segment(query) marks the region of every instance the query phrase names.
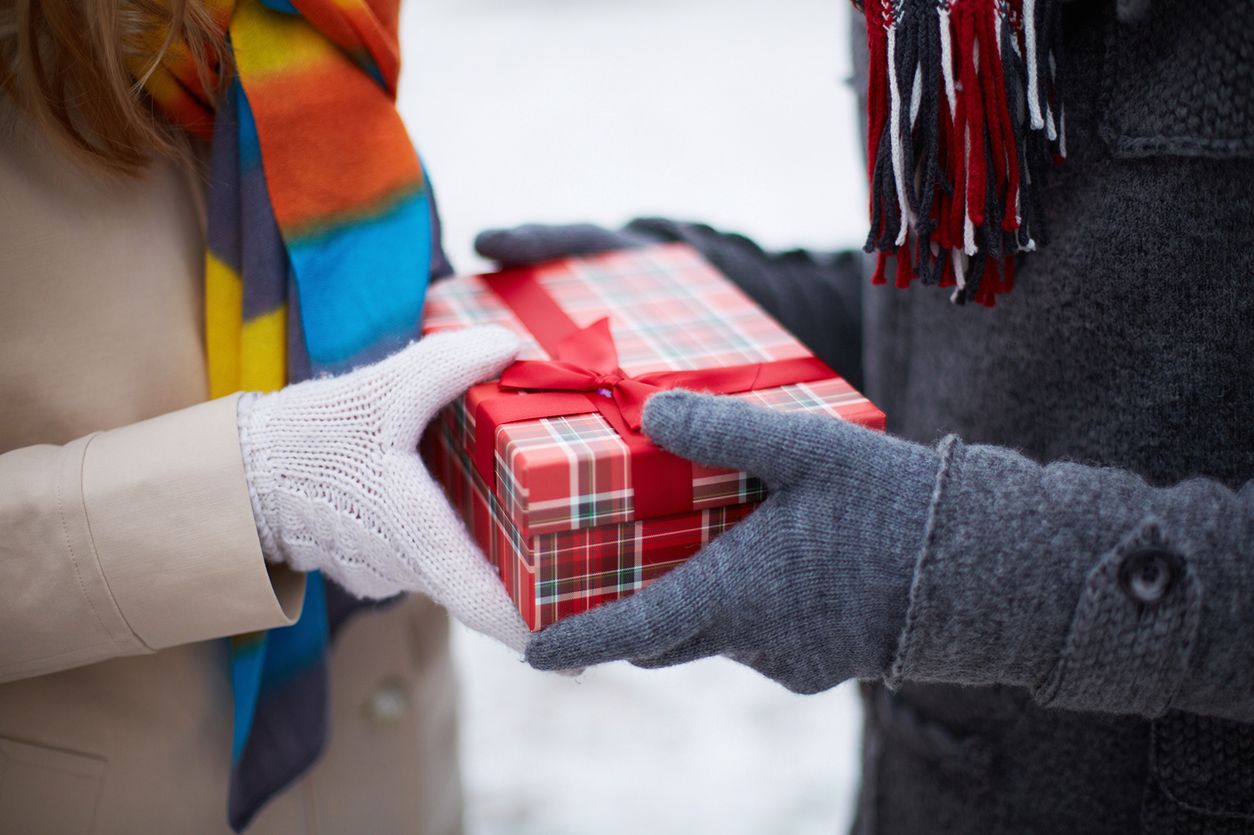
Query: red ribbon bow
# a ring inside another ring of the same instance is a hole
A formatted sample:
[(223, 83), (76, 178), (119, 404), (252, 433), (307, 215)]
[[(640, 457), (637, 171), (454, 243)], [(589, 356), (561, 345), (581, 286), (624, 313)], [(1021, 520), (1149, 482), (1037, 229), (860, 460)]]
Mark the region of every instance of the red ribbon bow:
[[(765, 366), (759, 363), (730, 367), (683, 371), (662, 371), (630, 376), (621, 370), (608, 318), (601, 318), (588, 327), (576, 330), (558, 344), (551, 361), (519, 361), (506, 370), (499, 381), (504, 389), (566, 391), (596, 393), (613, 400), (627, 425), (633, 430), (640, 430), (645, 402), (653, 394), (666, 389), (682, 388), (723, 393), (743, 392), (758, 388), (757, 382)], [(821, 373), (830, 374), (824, 367)]]
[[(631, 376), (622, 371), (607, 317), (580, 329), (538, 281), (536, 269), (519, 269), (484, 277), (488, 287), (517, 317), (552, 359), (540, 361), (519, 361), (506, 370), (499, 381), (474, 387), (482, 394), (475, 409), (474, 465), (484, 480), (495, 489), (495, 444), (497, 427), (512, 422), (599, 412), (630, 449), (636, 518), (658, 517), (688, 512), (693, 508), (692, 464), (655, 446), (639, 430), (646, 400), (657, 391), (676, 388), (727, 394), (827, 379), (835, 376), (833, 371), (813, 356), (696, 370), (660, 371)], [(521, 395), (522, 389), (549, 393)]]

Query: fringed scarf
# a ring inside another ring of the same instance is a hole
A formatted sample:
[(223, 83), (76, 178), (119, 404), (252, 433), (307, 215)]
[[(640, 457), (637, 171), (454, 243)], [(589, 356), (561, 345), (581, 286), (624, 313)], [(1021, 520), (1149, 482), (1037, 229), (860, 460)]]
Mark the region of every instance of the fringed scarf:
[(1045, 233), (1036, 191), (1047, 165), (1065, 158), (1065, 120), (1057, 78), (1061, 0), (863, 0), (869, 45), (868, 116), (868, 166), (871, 224), (865, 250), (879, 253), (873, 283), (884, 284), (887, 261), (894, 260), (895, 284), (905, 288), (917, 277), (925, 284), (953, 287), (954, 302), (972, 300), (988, 306), (1013, 287), (1016, 258), (1044, 243)]
[[(227, 33), (236, 75), (222, 101), (212, 102), (186, 44), (175, 42), (155, 71), (135, 68), (150, 98), (175, 124), (211, 142), (208, 245), (205, 280), (206, 344), (211, 393), (215, 398), (239, 390), (268, 391), (321, 373), (335, 373), (383, 356), (417, 338), (423, 300), (433, 265), (443, 265), (433, 207), (419, 161), (394, 105), (398, 72), (398, 0), (202, 0)], [(302, 616), (293, 627), (231, 638), (229, 651), (235, 714), (227, 820), (237, 832), (243, 829), (265, 802), (312, 766), (325, 744), (327, 715), (326, 651), (334, 628), (360, 604), (316, 575), (309, 575)]]

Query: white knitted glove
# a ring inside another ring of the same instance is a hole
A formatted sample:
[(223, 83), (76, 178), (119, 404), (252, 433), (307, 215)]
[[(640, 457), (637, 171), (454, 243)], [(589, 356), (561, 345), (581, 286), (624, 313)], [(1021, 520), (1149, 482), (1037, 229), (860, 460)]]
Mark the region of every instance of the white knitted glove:
[(471, 385), (498, 376), (519, 351), (518, 337), (503, 328), (492, 326), (434, 334), (378, 363), (341, 376), (301, 382), (271, 394), (243, 396), (238, 407), (238, 426), (253, 509), (265, 557), (300, 571), (320, 571), (352, 593), (367, 598), (386, 598), (404, 590), (427, 594), (465, 624), (521, 651), (530, 635), (495, 572), (474, 543), (419, 457), (416, 446), (425, 427), (441, 408)]

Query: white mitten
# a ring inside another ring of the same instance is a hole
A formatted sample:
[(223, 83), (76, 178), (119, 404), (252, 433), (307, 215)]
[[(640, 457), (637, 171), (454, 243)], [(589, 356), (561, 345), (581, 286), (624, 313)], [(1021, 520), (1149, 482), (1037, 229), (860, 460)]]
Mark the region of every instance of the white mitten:
[(380, 362), (338, 377), (306, 381), (270, 394), (248, 394), (239, 401), (238, 422), (245, 469), (262, 548), (267, 559), (303, 571), (320, 571), (350, 592), (368, 598), (386, 598), (404, 590), (427, 594), (469, 627), (492, 636), (520, 652), (530, 635), (493, 569), (472, 540), (420, 458), (416, 448), (424, 428), (438, 411), (472, 384), (494, 378), (513, 360), (520, 346), (516, 336), (503, 328), (491, 326), (432, 335)]

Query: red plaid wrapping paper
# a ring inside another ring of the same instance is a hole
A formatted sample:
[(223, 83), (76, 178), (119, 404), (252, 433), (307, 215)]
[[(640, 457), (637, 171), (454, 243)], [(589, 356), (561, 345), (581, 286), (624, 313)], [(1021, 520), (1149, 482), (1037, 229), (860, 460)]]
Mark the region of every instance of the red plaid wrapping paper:
[(737, 505), (670, 517), (523, 537), (473, 466), (463, 446), (457, 443), (448, 424), (434, 427), (424, 440), (424, 453), (432, 469), (485, 555), (496, 567), (509, 594), (530, 629), (537, 630), (563, 618), (631, 594), (684, 561), (706, 543), (751, 513), (757, 505)]
[[(475, 438), (473, 394), (450, 405), (423, 444), (434, 471), (485, 553), (496, 567), (530, 629), (537, 629), (602, 603), (629, 595), (695, 553), (704, 544), (752, 512), (765, 493), (759, 480), (734, 471), (693, 466), (693, 512), (658, 519), (636, 519), (628, 447), (598, 412), (508, 423), (496, 429), (494, 491), (470, 463)], [(810, 356), (809, 351), (687, 245), (674, 244), (558, 262), (539, 268), (535, 279), (581, 328), (608, 314), (622, 369), (630, 375), (659, 370), (699, 369)], [(424, 332), (493, 322), (510, 328), (525, 339), (521, 359), (544, 359), (548, 356), (479, 275), (441, 282), (429, 294)], [(840, 378), (734, 395), (776, 410), (820, 412), (875, 428), (883, 428), (883, 413)]]
[[(699, 369), (810, 356), (810, 352), (750, 299), (685, 244), (671, 244), (555, 263), (539, 269), (537, 280), (581, 328), (609, 314), (622, 369), (630, 375), (649, 371)], [(598, 413), (508, 423), (496, 431), (496, 497), (524, 536), (627, 522), (636, 519), (628, 447)], [(429, 293), (424, 331), (491, 323), (508, 326), (525, 338), (521, 359), (547, 358), (530, 334), (478, 275), (442, 282)], [(818, 411), (875, 428), (883, 428), (883, 413), (841, 378), (741, 394), (755, 403), (782, 410)], [(761, 500), (760, 483), (732, 470), (693, 467), (693, 507), (701, 510)], [(444, 413), (463, 446), (474, 447), (474, 402), (462, 398)]]

